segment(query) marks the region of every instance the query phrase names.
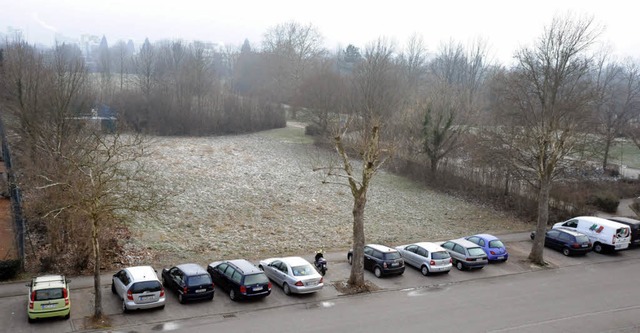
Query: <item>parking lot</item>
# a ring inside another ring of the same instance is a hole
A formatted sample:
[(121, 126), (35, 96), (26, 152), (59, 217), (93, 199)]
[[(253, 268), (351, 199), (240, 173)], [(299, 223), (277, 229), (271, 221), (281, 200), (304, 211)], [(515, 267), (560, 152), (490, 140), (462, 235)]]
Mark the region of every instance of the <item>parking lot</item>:
[[(121, 301), (110, 292), (111, 274), (102, 275), (103, 306), (104, 312), (110, 317), (112, 329), (122, 329), (141, 324), (157, 324), (160, 329), (169, 323), (190, 318), (215, 317), (222, 319), (235, 316), (236, 314), (288, 306), (313, 307), (330, 305), (332, 300), (342, 296), (333, 286), (334, 281), (346, 281), (350, 272), (350, 266), (346, 260), (346, 252), (335, 252), (325, 254), (329, 264), (329, 270), (325, 277), (325, 288), (316, 294), (286, 296), (280, 287), (274, 286), (271, 295), (261, 300), (234, 302), (217, 287), (214, 301), (204, 301), (185, 304), (179, 304), (175, 294), (168, 292), (166, 307), (162, 310), (139, 311), (123, 314), (121, 310)], [(528, 238), (528, 233), (501, 235), (510, 253), (510, 260), (504, 263), (491, 264), (481, 270), (459, 271), (454, 268), (450, 273), (425, 277), (415, 268), (408, 266), (403, 275), (378, 279), (371, 272), (365, 271), (365, 278), (380, 288), (380, 291), (429, 288), (445, 286), (455, 288), (455, 284), (474, 279), (488, 279), (493, 277), (524, 273), (535, 270), (551, 269), (576, 265), (587, 265), (603, 262), (621, 261), (640, 258), (640, 250), (634, 249), (607, 255), (592, 253), (577, 257), (566, 257), (556, 251), (545, 249), (545, 258), (549, 264), (549, 268), (541, 268), (529, 265), (525, 260), (531, 247), (531, 242)], [(26, 316), (27, 292), (23, 282), (0, 285), (0, 316), (3, 320), (3, 331), (26, 332), (44, 329), (53, 332), (81, 331), (89, 328), (87, 320), (93, 312), (93, 278), (89, 276), (72, 278), (72, 291), (71, 295), (72, 307), (71, 320), (50, 320), (28, 325)], [(302, 256), (312, 262), (313, 253)], [(163, 267), (155, 267), (159, 272)], [(256, 264), (258, 260), (250, 260)]]

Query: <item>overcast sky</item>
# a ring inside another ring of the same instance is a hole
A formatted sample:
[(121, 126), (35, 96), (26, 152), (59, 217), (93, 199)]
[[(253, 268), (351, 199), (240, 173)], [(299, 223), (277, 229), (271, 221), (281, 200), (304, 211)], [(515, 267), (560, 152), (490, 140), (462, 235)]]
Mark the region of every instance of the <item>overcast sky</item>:
[(639, 22), (636, 11), (631, 8), (628, 1), (540, 0), (533, 1), (507, 0), (408, 1), (346, 0), (305, 1), (301, 0), (172, 0), (0, 0), (0, 32), (6, 33), (7, 26), (21, 29), (29, 42), (52, 44), (56, 32), (77, 39), (81, 34), (106, 35), (110, 45), (121, 39), (133, 39), (137, 44), (148, 37), (152, 42), (163, 39), (201, 40), (240, 45), (246, 37), (255, 46), (259, 45), (263, 35), (268, 28), (277, 24), (293, 20), (304, 24), (313, 23), (325, 38), (325, 46), (332, 50), (351, 44), (361, 47), (382, 36), (395, 40), (400, 47), (413, 32), (423, 36), (429, 51), (435, 52), (442, 42), (452, 39), (465, 43), (477, 38), (487, 39), (493, 57), (503, 63), (508, 62), (515, 50), (532, 42), (556, 14), (563, 15), (569, 12), (594, 16), (606, 29), (600, 41), (609, 44), (616, 56), (640, 58)]

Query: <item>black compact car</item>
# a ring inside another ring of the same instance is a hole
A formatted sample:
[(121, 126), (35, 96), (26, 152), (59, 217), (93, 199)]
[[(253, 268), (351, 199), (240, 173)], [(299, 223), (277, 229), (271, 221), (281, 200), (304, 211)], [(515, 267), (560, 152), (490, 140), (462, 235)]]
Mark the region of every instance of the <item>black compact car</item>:
[[(375, 276), (379, 278), (384, 275), (402, 275), (405, 269), (404, 261), (397, 250), (383, 245), (373, 244), (367, 244), (364, 248), (364, 268), (373, 272)], [(351, 249), (347, 255), (347, 259), (350, 265), (352, 262), (353, 252)]]
[[(592, 244), (587, 236), (581, 233), (565, 229), (555, 228), (546, 232), (544, 246), (561, 251), (566, 256), (577, 254), (586, 254), (592, 250)], [(535, 237), (535, 232), (531, 232), (531, 237), (532, 241)]]
[(235, 260), (231, 260), (214, 262), (208, 265), (207, 270), (216, 285), (229, 293), (230, 299), (235, 301), (240, 299), (259, 298), (265, 297), (269, 295), (271, 291), (272, 285), (265, 273), (248, 261), (244, 259), (239, 259)]
[(172, 290), (177, 293), (179, 302), (184, 303), (189, 300), (207, 299), (212, 300), (214, 296), (214, 285), (210, 276), (206, 270), (197, 264), (190, 263), (188, 264), (181, 264), (168, 269), (163, 269), (162, 274), (163, 283), (166, 288)]
[(640, 246), (640, 220), (635, 219), (626, 217), (606, 217), (606, 219), (616, 222), (624, 224), (629, 226), (631, 230), (631, 246)]

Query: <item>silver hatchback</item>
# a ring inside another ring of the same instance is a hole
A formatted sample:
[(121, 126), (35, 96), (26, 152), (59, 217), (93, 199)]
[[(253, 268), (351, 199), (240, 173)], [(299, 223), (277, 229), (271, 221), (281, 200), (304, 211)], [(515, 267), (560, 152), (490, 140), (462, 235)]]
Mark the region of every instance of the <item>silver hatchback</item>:
[(458, 270), (463, 270), (475, 268), (476, 269), (480, 269), (488, 264), (488, 257), (482, 248), (476, 244), (469, 241), (463, 238), (442, 242), (440, 245), (451, 255), (453, 263)]
[(113, 275), (111, 289), (113, 293), (119, 296), (122, 300), (122, 312), (135, 309), (145, 309), (159, 307), (164, 309), (165, 303), (165, 291), (154, 269), (150, 266), (138, 266), (125, 268)]
[(452, 267), (452, 259), (448, 252), (443, 248), (435, 243), (424, 242), (415, 243), (396, 247), (404, 259), (406, 263), (421, 270), (421, 273), (426, 276), (435, 273), (448, 273)]

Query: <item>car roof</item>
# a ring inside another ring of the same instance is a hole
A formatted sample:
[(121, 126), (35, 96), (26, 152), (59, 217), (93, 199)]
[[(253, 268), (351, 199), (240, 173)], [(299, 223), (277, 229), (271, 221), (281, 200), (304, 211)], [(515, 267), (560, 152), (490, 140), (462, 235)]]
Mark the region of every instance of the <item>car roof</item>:
[(456, 239), (450, 240), (450, 241), (458, 244), (466, 248), (480, 247), (480, 246), (463, 238), (458, 238), (460, 239)]
[(245, 274), (259, 273), (263, 273), (263, 272), (250, 262), (244, 259), (235, 259), (237, 260), (232, 260), (226, 261), (231, 264), (237, 268)]
[(185, 275), (190, 276), (208, 274), (206, 270), (204, 268), (197, 264), (193, 263), (187, 263), (185, 264), (180, 264), (175, 267), (179, 268)]
[[(497, 240), (499, 238), (495, 236), (490, 234), (475, 234), (477, 235), (472, 235), (489, 241), (493, 240)], [(470, 237), (472, 237), (471, 235)]]
[(136, 266), (132, 267), (128, 267), (124, 270), (128, 271), (134, 281), (138, 282), (139, 281), (154, 281), (158, 280), (157, 275), (153, 267), (149, 266)]
[(611, 217), (607, 217), (606, 219), (611, 220), (615, 222), (626, 224), (639, 225), (640, 225), (640, 220), (635, 219), (627, 217), (620, 217), (615, 216)]
[(46, 275), (44, 276), (40, 276), (33, 279), (32, 288), (35, 290), (51, 288), (65, 288), (65, 280), (64, 276), (60, 275)]
[(580, 232), (576, 231), (575, 230), (563, 227), (557, 227), (559, 228), (554, 228), (550, 230), (558, 230), (574, 236), (586, 236), (586, 235)]
[[(629, 227), (627, 225), (600, 217), (590, 216), (580, 216), (567, 220), (567, 221), (575, 219), (586, 221), (591, 223), (595, 223), (613, 228)], [(562, 222), (562, 223), (566, 222), (566, 221)]]
[(430, 252), (439, 251), (447, 251), (439, 245), (431, 242), (417, 242), (419, 243), (415, 243), (412, 245), (417, 245), (421, 247)]
[(381, 252), (387, 253), (392, 252), (397, 252), (397, 250), (384, 245), (376, 244), (367, 244), (365, 245)]
[(297, 266), (301, 265), (310, 264), (308, 261), (301, 257), (294, 256), (290, 257), (286, 257), (279, 259), (284, 262), (290, 266)]

